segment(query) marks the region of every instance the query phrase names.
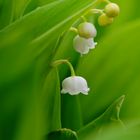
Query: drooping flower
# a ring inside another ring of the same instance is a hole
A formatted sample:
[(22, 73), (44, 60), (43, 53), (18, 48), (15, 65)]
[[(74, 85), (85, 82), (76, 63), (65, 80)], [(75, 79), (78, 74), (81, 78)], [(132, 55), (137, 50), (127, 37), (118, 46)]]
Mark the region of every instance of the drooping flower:
[(85, 95), (88, 95), (88, 93), (90, 89), (88, 87), (87, 82), (83, 77), (77, 76), (73, 76), (69, 77), (63, 80), (62, 84), (62, 88), (61, 93), (65, 94), (68, 93), (71, 95), (79, 95), (77, 94), (81, 93)]
[(96, 28), (95, 27), (92, 23), (86, 22), (82, 23), (78, 26), (78, 32), (79, 36), (85, 38), (89, 39), (90, 38), (94, 38), (97, 34)]
[(79, 36), (78, 34), (74, 39), (73, 42), (74, 49), (82, 55), (83, 54), (87, 54), (88, 53), (90, 49), (94, 49), (97, 44), (96, 41), (95, 43), (93, 38), (91, 38), (87, 39)]

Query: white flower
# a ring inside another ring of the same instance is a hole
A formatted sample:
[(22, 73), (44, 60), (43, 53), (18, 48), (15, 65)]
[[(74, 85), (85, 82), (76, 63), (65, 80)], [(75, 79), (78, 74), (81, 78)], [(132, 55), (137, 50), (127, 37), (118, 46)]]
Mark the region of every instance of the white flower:
[(79, 36), (78, 34), (74, 39), (73, 41), (74, 49), (81, 54), (87, 54), (88, 53), (90, 49), (94, 49), (97, 44), (96, 41), (95, 43), (93, 38), (91, 38), (87, 39)]
[(68, 93), (71, 95), (78, 95), (80, 93), (84, 93), (82, 94), (88, 95), (88, 91), (90, 90), (88, 87), (86, 80), (82, 77), (78, 76), (73, 76), (69, 77), (63, 80), (62, 84), (62, 88), (61, 93), (65, 94)]
[(87, 38), (92, 38), (96, 36), (97, 35), (97, 31), (95, 27), (92, 23), (87, 22), (83, 22), (85, 23), (82, 23), (78, 26), (78, 30), (79, 36), (83, 37), (89, 39)]

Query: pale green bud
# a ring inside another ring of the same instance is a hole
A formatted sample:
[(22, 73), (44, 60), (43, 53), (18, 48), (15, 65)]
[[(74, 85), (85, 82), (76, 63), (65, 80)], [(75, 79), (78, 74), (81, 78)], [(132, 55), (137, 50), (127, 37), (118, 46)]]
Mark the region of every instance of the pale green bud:
[(79, 36), (89, 39), (87, 38), (94, 38), (97, 34), (97, 33), (96, 29), (94, 25), (88, 22), (83, 22), (85, 23), (81, 23), (78, 27), (78, 30)]
[(115, 17), (119, 15), (120, 11), (120, 9), (118, 5), (114, 3), (110, 3), (106, 5), (104, 10), (107, 16), (110, 17)]
[(113, 21), (114, 19), (107, 16), (107, 15), (103, 13), (103, 14), (98, 17), (98, 22), (100, 26), (106, 26), (112, 23), (113, 23)]

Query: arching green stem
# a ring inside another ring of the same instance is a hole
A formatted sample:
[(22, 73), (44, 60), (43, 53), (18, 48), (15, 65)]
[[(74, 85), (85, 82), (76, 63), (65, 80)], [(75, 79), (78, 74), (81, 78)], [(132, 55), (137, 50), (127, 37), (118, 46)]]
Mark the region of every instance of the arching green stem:
[(103, 14), (104, 13), (102, 9), (92, 9), (88, 11), (90, 12), (88, 13), (95, 14)]
[(71, 27), (70, 30), (71, 31), (75, 33), (79, 33), (78, 32), (77, 28), (73, 27)]
[(71, 73), (71, 76), (75, 76), (76, 75), (74, 69), (72, 65), (68, 60), (62, 59), (61, 60), (57, 60), (52, 63), (52, 66), (55, 67), (61, 64), (65, 64), (64, 63), (68, 65), (70, 69)]

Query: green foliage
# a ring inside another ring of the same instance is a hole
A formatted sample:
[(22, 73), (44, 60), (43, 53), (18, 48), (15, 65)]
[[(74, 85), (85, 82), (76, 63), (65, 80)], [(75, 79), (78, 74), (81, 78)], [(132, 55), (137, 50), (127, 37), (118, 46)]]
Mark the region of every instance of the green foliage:
[[(140, 34), (137, 30), (140, 29), (140, 21), (138, 20), (113, 31), (113, 33), (105, 37), (99, 45), (97, 49), (86, 57), (82, 58), (79, 63), (77, 71), (80, 75), (82, 75), (88, 79), (91, 87), (92, 87), (91, 92), (89, 96), (85, 98), (81, 97), (81, 102), (85, 123), (91, 121), (91, 118), (96, 118), (98, 114), (103, 111), (108, 104), (110, 104), (110, 101), (114, 100), (114, 98), (119, 96), (126, 93), (126, 102), (123, 109), (121, 116), (125, 119), (123, 120), (132, 119), (138, 119), (140, 116), (139, 111), (137, 111), (139, 107), (139, 94), (133, 94), (139, 92), (138, 84), (139, 78), (139, 72), (140, 68), (138, 64), (139, 52), (140, 52), (139, 47), (134, 43), (139, 44), (140, 42), (137, 38)], [(88, 110), (84, 107), (93, 105), (94, 102), (94, 106), (92, 109)], [(92, 65), (86, 62), (92, 61)], [(82, 70), (83, 65), (87, 69)], [(132, 36), (128, 36), (129, 33)], [(86, 114), (83, 112), (87, 112)]]
[(116, 127), (120, 127), (118, 128), (123, 129), (124, 126), (122, 122), (119, 117), (121, 107), (124, 100), (124, 97), (126, 96), (121, 96), (121, 97), (111, 104), (108, 108), (103, 114), (93, 121), (91, 122), (87, 125), (78, 131), (78, 135), (80, 140), (88, 140), (97, 139), (97, 138), (102, 136), (106, 131), (107, 133), (107, 129), (109, 129), (114, 126)]
[[(91, 0), (4, 0), (0, 0), (0, 140), (40, 140), (44, 139), (87, 140), (93, 139), (97, 133), (100, 135), (96, 140), (121, 140), (130, 139), (138, 140), (140, 136), (139, 131), (140, 105), (139, 100), (140, 84), (140, 68), (139, 64), (140, 54), (139, 41), (140, 31), (139, 8), (140, 2), (136, 0), (124, 1), (121, 0), (111, 1), (120, 4), (121, 12), (115, 22), (109, 27), (102, 28), (97, 25), (98, 37), (94, 40), (98, 40), (98, 47), (87, 55), (81, 57), (73, 48), (73, 40), (75, 33), (68, 31), (71, 26), (78, 26), (80, 16), (93, 6), (98, 6), (99, 2)], [(80, 95), (76, 96), (64, 95), (60, 95), (61, 81), (71, 73), (65, 65), (59, 68), (60, 74), (57, 69), (51, 67), (52, 61), (57, 59), (69, 59), (72, 63), (76, 70), (77, 75), (81, 75), (87, 79), (91, 90), (88, 96)], [(126, 97), (121, 113), (120, 110), (123, 97), (119, 98), (108, 108), (112, 102), (125, 93)], [(115, 128), (116, 125), (121, 122), (120, 119), (126, 124), (126, 130)], [(103, 130), (103, 136), (99, 133)], [(120, 113), (120, 118), (118, 117), (118, 113)], [(44, 137), (49, 135), (49, 137)]]

